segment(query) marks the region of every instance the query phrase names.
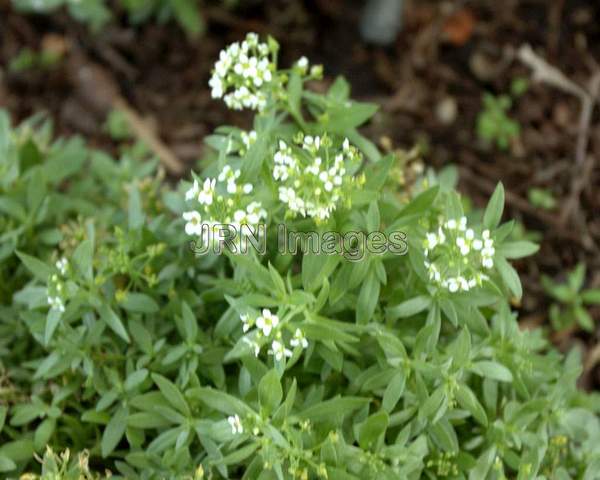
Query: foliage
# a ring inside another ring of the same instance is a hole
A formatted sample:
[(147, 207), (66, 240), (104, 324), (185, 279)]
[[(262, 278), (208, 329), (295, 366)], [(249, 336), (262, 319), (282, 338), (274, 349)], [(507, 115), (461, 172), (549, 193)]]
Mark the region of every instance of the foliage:
[(48, 50), (44, 50), (37, 52), (28, 48), (23, 48), (18, 53), (10, 62), (8, 67), (11, 72), (20, 72), (32, 69), (36, 69), (47, 70), (53, 68), (61, 59), (61, 55)]
[[(197, 0), (118, 0), (119, 7), (125, 11), (131, 24), (139, 24), (154, 18), (161, 22), (175, 20), (186, 33), (191, 36), (196, 36), (204, 32), (204, 22), (199, 10)], [(46, 14), (61, 8), (66, 8), (71, 16), (77, 20), (86, 23), (95, 31), (102, 29), (113, 17), (111, 11), (112, 7), (107, 0), (12, 0), (16, 9), (23, 12)]]
[(546, 276), (542, 277), (542, 284), (545, 290), (556, 302), (551, 305), (549, 313), (550, 318), (553, 328), (557, 330), (562, 330), (573, 326), (577, 324), (582, 328), (588, 331), (593, 331), (595, 326), (592, 318), (586, 307), (592, 305), (600, 305), (600, 289), (590, 289), (582, 290), (585, 280), (586, 269), (584, 264), (581, 263), (576, 266), (574, 270), (568, 273), (567, 278), (565, 283), (558, 283)]
[[(536, 331), (521, 331), (508, 300), (522, 296), (521, 282), (509, 260), (536, 253), (532, 242), (510, 240), (513, 222), (502, 223), (504, 192), (500, 184), (484, 212), (466, 211), (454, 186), (455, 174), (427, 172), (401, 187), (393, 173), (400, 160), (393, 154), (384, 156), (357, 129), (374, 115), (377, 106), (350, 100), (348, 83), (339, 77), (323, 95), (309, 90), (302, 61), (299, 68), (273, 71), (277, 84), (263, 83), (264, 105), (250, 132), (223, 126), (205, 140), (212, 150), (202, 162), (202, 172), (173, 190), (156, 170), (156, 163), (126, 150), (117, 161), (76, 139), (51, 141), (50, 126), (36, 118), (12, 129), (5, 113), (0, 118), (0, 469), (12, 478), (40, 468), (33, 459), (49, 446), (56, 451), (88, 452), (90, 464), (112, 472), (114, 478), (373, 479), (464, 478), (470, 479), (597, 478), (600, 470), (600, 429), (597, 397), (575, 389), (581, 366), (576, 351), (564, 358)], [(196, 256), (189, 245), (205, 241), (197, 224), (215, 221), (239, 226), (255, 223), (257, 213), (266, 224), (266, 253), (227, 251)], [(276, 234), (278, 224), (296, 232), (352, 234), (346, 248), (361, 254), (348, 258), (334, 245), (331, 252), (278, 253)], [(47, 452), (43, 469), (63, 472), (47, 478), (70, 478), (71, 464)], [(368, 232), (380, 232), (409, 248), (380, 250)], [(317, 187), (327, 201), (327, 216), (312, 209)], [(314, 199), (302, 183), (312, 182)]]
[(490, 143), (495, 143), (500, 149), (505, 150), (510, 146), (510, 142), (519, 136), (520, 132), (520, 126), (518, 122), (510, 118), (507, 113), (510, 109), (512, 105), (512, 100), (510, 96), (506, 95), (495, 96), (490, 93), (485, 93), (483, 97), (483, 108), (480, 112), (477, 119), (477, 133), (480, 139)]
[(528, 190), (528, 199), (530, 203), (534, 206), (538, 208), (549, 210), (553, 210), (557, 204), (557, 200), (549, 189), (533, 188)]

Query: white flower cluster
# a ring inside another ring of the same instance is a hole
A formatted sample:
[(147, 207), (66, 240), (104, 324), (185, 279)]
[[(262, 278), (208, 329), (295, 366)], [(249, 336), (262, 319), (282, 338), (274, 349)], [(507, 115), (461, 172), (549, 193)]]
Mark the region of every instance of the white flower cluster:
[[(246, 313), (239, 316), (242, 323), (242, 328), (244, 333), (248, 332), (254, 327), (256, 327), (256, 336), (259, 338), (263, 336), (268, 337), (273, 336), (274, 338), (271, 343), (271, 347), (268, 351), (269, 354), (274, 356), (277, 361), (281, 361), (284, 358), (288, 358), (292, 356), (293, 352), (285, 346), (282, 336), (279, 317), (271, 312), (270, 310), (265, 308), (261, 312), (255, 319)], [(301, 330), (297, 328), (290, 342), (290, 346), (294, 348), (299, 347), (306, 349), (308, 346), (308, 341)], [(254, 351), (255, 357), (260, 354), (261, 347), (259, 343), (244, 336), (244, 340)]]
[(278, 149), (274, 156), (273, 178), (282, 184), (279, 188), (279, 199), (286, 204), (292, 216), (300, 215), (304, 217), (312, 217), (320, 221), (328, 219), (340, 200), (349, 197), (345, 194), (356, 179), (347, 174), (347, 163), (352, 162), (359, 162), (361, 157), (357, 149), (345, 139), (340, 147), (332, 149), (332, 142), (329, 137), (311, 136), (307, 135), (297, 138), (294, 145), (289, 145), (283, 140), (279, 141)]
[[(62, 278), (60, 278), (58, 274), (53, 274), (50, 278), (47, 289), (48, 292), (47, 301), (52, 310), (56, 310), (61, 313), (65, 311), (65, 300), (64, 283)], [(69, 264), (67, 259), (63, 257), (57, 261), (55, 265), (57, 269), (62, 277), (66, 276), (68, 270)]]
[(494, 264), (493, 258), (495, 254), (494, 242), (490, 235), (490, 230), (482, 230), (480, 237), (473, 229), (468, 228), (466, 216), (459, 219), (450, 219), (440, 225), (436, 232), (427, 233), (424, 242), (425, 264), (430, 280), (451, 292), (467, 291), (479, 285), (489, 277), (481, 269), (491, 269)]
[(275, 48), (266, 43), (259, 42), (257, 33), (248, 33), (243, 43), (235, 42), (220, 52), (219, 59), (215, 64), (209, 83), (212, 98), (222, 98), (228, 107), (237, 110), (245, 108), (261, 111), (267, 105), (267, 95), (265, 86), (272, 82), (276, 69), (276, 65), (274, 60)]
[(268, 216), (260, 202), (253, 201), (248, 197), (255, 187), (250, 183), (239, 183), (241, 172), (226, 165), (216, 178), (207, 178), (202, 185), (195, 179), (193, 186), (186, 192), (185, 198), (187, 202), (196, 201), (198, 210), (191, 210), (183, 213), (183, 218), (186, 222), (185, 230), (188, 235), (200, 237), (203, 243), (220, 240), (223, 234), (221, 225), (226, 224), (235, 228), (235, 233), (243, 234), (242, 225), (254, 227)]

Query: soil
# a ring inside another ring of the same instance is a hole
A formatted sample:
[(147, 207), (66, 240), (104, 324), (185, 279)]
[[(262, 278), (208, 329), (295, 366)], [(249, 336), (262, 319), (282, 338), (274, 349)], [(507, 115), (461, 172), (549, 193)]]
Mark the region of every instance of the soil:
[[(426, 163), (438, 168), (454, 163), (460, 171), (460, 188), (481, 207), (500, 180), (507, 190), (507, 216), (519, 220), (526, 229), (540, 233), (541, 252), (518, 263), (525, 291), (520, 310), (523, 327), (548, 326), (547, 312), (550, 301), (540, 286), (541, 274), (560, 280), (580, 261), (587, 265), (586, 287), (600, 287), (600, 118), (595, 108), (588, 122), (580, 123), (582, 103), (579, 97), (543, 82), (533, 82), (530, 69), (517, 59), (520, 46), (530, 44), (538, 55), (586, 90), (600, 70), (600, 2), (589, 0), (546, 0), (464, 1), (406, 0), (402, 31), (394, 44), (385, 48), (363, 43), (357, 29), (363, 2), (346, 0), (297, 0), (243, 1), (234, 10), (207, 1), (201, 9), (209, 27), (204, 35), (192, 41), (176, 26), (149, 23), (133, 28), (122, 15), (96, 35), (61, 11), (48, 16), (24, 16), (13, 11), (9, 0), (0, 0), (0, 107), (8, 109), (16, 122), (42, 110), (54, 121), (57, 134), (83, 134), (91, 145), (114, 151), (117, 147), (103, 126), (116, 94), (147, 122), (167, 147), (191, 169), (202, 153), (202, 138), (221, 124), (249, 125), (249, 116), (228, 111), (220, 102), (212, 101), (207, 87), (210, 69), (221, 48), (250, 31), (274, 35), (281, 44), (283, 66), (305, 54), (313, 63), (323, 63), (326, 74), (322, 89), (338, 75), (344, 75), (352, 85), (354, 98), (380, 103), (382, 109), (365, 131), (383, 144), (408, 149), (419, 143)], [(514, 79), (529, 79), (527, 92), (515, 99), (509, 115), (520, 124), (521, 133), (506, 151), (482, 142), (475, 129), (485, 91), (498, 95), (510, 93)], [(591, 308), (597, 331), (587, 334), (576, 327), (551, 334), (553, 341), (563, 350), (579, 344), (585, 352), (582, 387), (600, 389), (600, 308)], [(7, 66), (25, 46), (38, 52), (42, 46), (64, 54), (64, 59), (51, 69), (14, 72)], [(554, 209), (544, 210), (527, 201), (530, 188), (548, 189), (557, 201)]]

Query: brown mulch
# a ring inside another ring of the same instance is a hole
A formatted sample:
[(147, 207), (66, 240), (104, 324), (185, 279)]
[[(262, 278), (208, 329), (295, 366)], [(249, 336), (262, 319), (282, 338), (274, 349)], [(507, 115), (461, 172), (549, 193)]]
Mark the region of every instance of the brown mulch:
[[(590, 158), (583, 167), (575, 161), (581, 103), (579, 99), (549, 85), (532, 82), (526, 93), (516, 101), (510, 115), (521, 124), (521, 135), (506, 152), (484, 144), (477, 136), (475, 127), (484, 92), (507, 93), (514, 78), (531, 78), (531, 71), (514, 57), (521, 44), (530, 44), (537, 53), (583, 88), (600, 69), (600, 3), (589, 0), (546, 0), (466, 1), (406, 0), (404, 27), (395, 44), (387, 48), (368, 46), (361, 41), (357, 26), (362, 2), (346, 0), (282, 0), (253, 2), (232, 12), (213, 2), (202, 9), (210, 27), (205, 35), (191, 42), (177, 27), (149, 24), (133, 28), (120, 18), (96, 36), (61, 12), (48, 16), (21, 16), (12, 11), (8, 0), (0, 1), (0, 106), (9, 110), (16, 120), (43, 110), (54, 120), (58, 134), (84, 134), (92, 145), (112, 150), (117, 147), (102, 128), (114, 94), (129, 104), (163, 143), (191, 169), (202, 153), (202, 138), (223, 123), (248, 123), (249, 116), (228, 111), (218, 102), (211, 101), (207, 86), (211, 66), (222, 47), (250, 30), (274, 35), (282, 44), (282, 64), (288, 64), (302, 55), (324, 65), (328, 82), (341, 73), (352, 83), (354, 97), (380, 103), (383, 107), (367, 130), (374, 139), (389, 138), (395, 146), (409, 148), (418, 143), (423, 146), (425, 162), (438, 168), (453, 163), (460, 169), (460, 189), (470, 195), (476, 205), (483, 206), (499, 180), (506, 186), (508, 215), (543, 235), (541, 251), (533, 258), (518, 262), (526, 294), (520, 307), (524, 326), (546, 325), (549, 300), (539, 286), (540, 275), (545, 274), (558, 279), (581, 260), (588, 266), (587, 287), (600, 287), (600, 116), (596, 110), (589, 123), (587, 154)], [(67, 52), (65, 61), (48, 71), (9, 72), (7, 65), (24, 46), (37, 50), (48, 43)], [(552, 336), (562, 349), (579, 343), (588, 352), (598, 345), (599, 330), (589, 335), (573, 329)], [(531, 187), (549, 189), (558, 201), (555, 210), (545, 211), (532, 206), (526, 198)], [(600, 369), (590, 360), (581, 383), (588, 388), (600, 388)], [(562, 220), (561, 213), (571, 198), (576, 208)], [(573, 190), (575, 179), (583, 179), (581, 195), (574, 196)], [(591, 309), (596, 323), (600, 326), (600, 309)], [(80, 71), (87, 68), (100, 74), (84, 77)]]

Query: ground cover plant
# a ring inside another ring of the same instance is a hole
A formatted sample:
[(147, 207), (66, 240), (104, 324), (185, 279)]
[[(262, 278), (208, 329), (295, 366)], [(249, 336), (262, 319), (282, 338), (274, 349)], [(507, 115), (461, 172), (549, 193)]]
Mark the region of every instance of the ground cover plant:
[[(184, 29), (187, 34), (193, 37), (202, 33), (204, 29), (204, 23), (197, 0), (123, 0), (118, 2), (118, 8), (124, 11), (132, 24), (138, 24), (155, 19), (160, 22), (175, 21)], [(113, 19), (114, 6), (106, 0), (12, 0), (16, 9), (25, 13), (46, 14), (62, 8), (66, 9), (72, 17), (90, 26), (91, 29), (97, 32)]]
[[(253, 131), (223, 126), (205, 140), (212, 149), (200, 171), (174, 189), (166, 183), (155, 162), (126, 151), (118, 161), (76, 139), (53, 139), (48, 123), (36, 118), (12, 128), (7, 114), (0, 116), (0, 209), (2, 213), (0, 342), (0, 468), (8, 478), (53, 478), (98, 478), (110, 471), (116, 478), (338, 478), (521, 478), (597, 478), (600, 471), (600, 431), (597, 396), (578, 391), (575, 385), (581, 366), (576, 350), (564, 358), (537, 331), (520, 330), (510, 302), (523, 294), (519, 278), (509, 261), (535, 253), (536, 245), (512, 237), (513, 221), (503, 222), (504, 192), (500, 184), (483, 212), (470, 210), (457, 192), (452, 173), (427, 171), (411, 184), (397, 184), (399, 160), (395, 154), (384, 155), (356, 129), (372, 118), (378, 106), (351, 100), (348, 83), (340, 77), (326, 93), (315, 93), (306, 83), (321, 76), (323, 70), (303, 57), (286, 69), (279, 65), (277, 41), (250, 35), (221, 52), (210, 81), (211, 93), (231, 108), (255, 110)], [(294, 232), (313, 232), (348, 243), (326, 242), (327, 251), (280, 254), (276, 234), (279, 224)], [(242, 227), (266, 223), (266, 253), (239, 253)], [(222, 254), (197, 255), (197, 246), (225, 237), (232, 240)], [(382, 238), (397, 232), (407, 248), (381, 249)]]

